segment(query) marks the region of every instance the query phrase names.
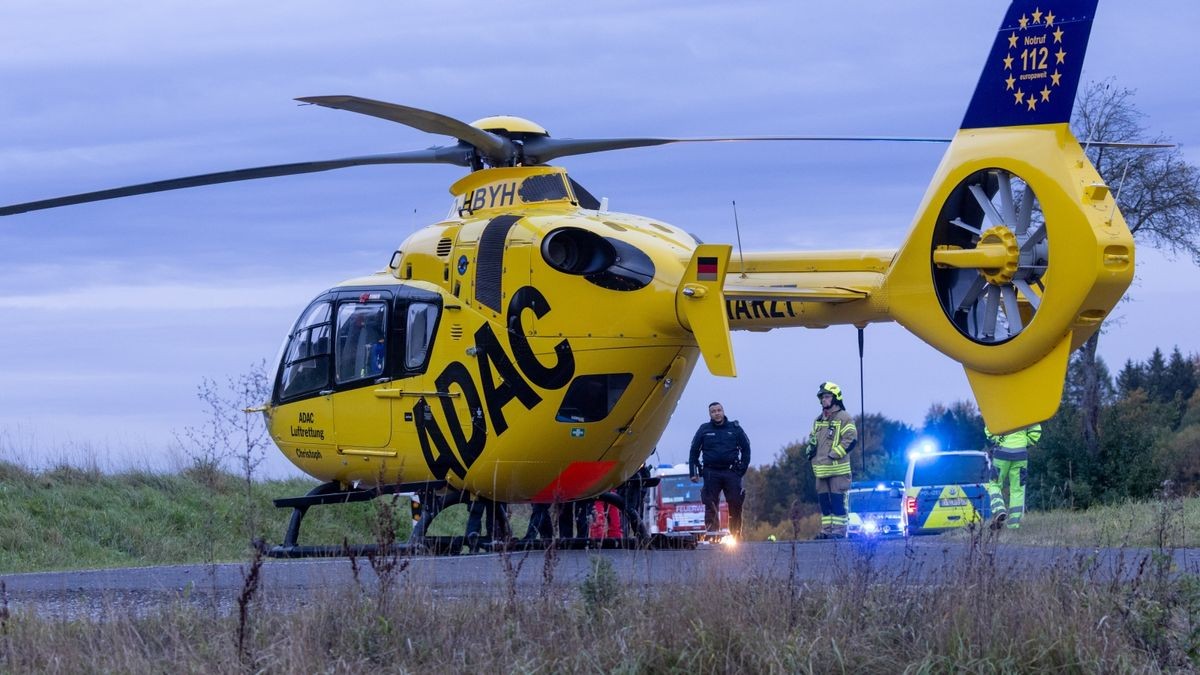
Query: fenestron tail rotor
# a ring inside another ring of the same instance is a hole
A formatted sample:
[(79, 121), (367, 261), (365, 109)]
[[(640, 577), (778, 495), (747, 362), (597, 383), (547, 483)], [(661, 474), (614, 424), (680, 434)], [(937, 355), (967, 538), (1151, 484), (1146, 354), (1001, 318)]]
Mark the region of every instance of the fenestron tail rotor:
[[(962, 363), (989, 429), (1006, 431), (1051, 417), (1059, 405), (1070, 353), (1098, 329), (1132, 280), (1135, 246), (1112, 195), (1071, 132), (1069, 124), (1097, 1), (1072, 0), (1043, 15), (1033, 0), (1013, 0), (997, 31), (963, 121), (922, 202), (910, 239), (898, 253), (886, 279), (889, 313), (923, 340)], [(1048, 57), (1014, 65), (1020, 46), (1046, 45), (1030, 52)]]
[(989, 429), (1011, 429), (1051, 417), (1058, 406), (1069, 353), (1098, 328), (1132, 280), (1134, 244), (1109, 191), (1064, 123), (961, 130), (938, 171), (922, 205), (911, 236), (888, 271), (887, 296), (890, 314), (922, 339), (963, 364)]
[(943, 207), (933, 232), (932, 251), (934, 286), (946, 316), (967, 337), (979, 344), (995, 344), (1014, 338), (1033, 320), (1045, 291), (1044, 279), (1049, 265), (1049, 245), (1045, 220), (1035, 193), (1022, 178), (1004, 169), (985, 169), (970, 175), (953, 190)]

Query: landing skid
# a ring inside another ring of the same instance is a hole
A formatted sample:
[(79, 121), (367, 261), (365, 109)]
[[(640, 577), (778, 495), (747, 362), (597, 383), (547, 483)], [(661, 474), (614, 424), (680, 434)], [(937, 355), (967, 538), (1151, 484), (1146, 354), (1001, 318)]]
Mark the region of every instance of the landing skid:
[[(508, 553), (546, 550), (550, 549), (561, 550), (691, 550), (697, 547), (698, 540), (695, 536), (657, 533), (644, 540), (630, 537), (598, 539), (571, 538), (495, 541), (489, 539), (479, 540), (478, 553)], [(276, 546), (267, 551), (267, 557), (289, 559), (323, 557), (368, 557), (381, 555), (381, 547), (374, 544), (343, 546)], [(384, 554), (406, 556), (447, 556), (472, 555), (463, 551), (469, 544), (464, 536), (425, 536), (420, 543), (395, 544), (382, 550)]]
[(445, 482), (431, 483), (392, 484), (369, 489), (344, 490), (339, 482), (328, 482), (315, 487), (303, 497), (280, 498), (273, 501), (276, 507), (293, 509), (283, 543), (266, 551), (268, 557), (278, 558), (324, 556), (374, 555), (378, 545), (328, 546), (300, 546), (298, 542), (301, 525), (309, 508), (318, 505), (354, 503), (372, 500), (382, 495), (409, 492), (431, 491), (445, 487)]
[[(689, 534), (649, 534), (639, 514), (630, 509), (619, 495), (611, 493), (601, 494), (596, 500), (615, 506), (622, 512), (633, 536), (601, 539), (560, 537), (524, 539), (482, 537), (469, 542), (466, 536), (438, 536), (425, 534), (428, 527), (440, 512), (452, 506), (471, 501), (470, 494), (448, 489), (444, 481), (385, 485), (378, 488), (346, 490), (336, 481), (319, 485), (304, 496), (276, 499), (274, 506), (293, 509), (283, 543), (266, 551), (266, 556), (274, 558), (345, 557), (370, 557), (384, 554), (409, 556), (422, 555), (459, 555), (465, 546), (473, 552), (507, 552), (555, 549), (566, 550), (695, 549), (699, 538)], [(415, 493), (420, 504), (420, 519), (415, 519), (409, 542), (386, 545), (375, 544), (327, 545), (299, 545), (300, 528), (307, 511), (312, 506), (370, 501), (380, 496), (399, 493)], [(511, 533), (506, 513), (499, 509), (497, 531)]]

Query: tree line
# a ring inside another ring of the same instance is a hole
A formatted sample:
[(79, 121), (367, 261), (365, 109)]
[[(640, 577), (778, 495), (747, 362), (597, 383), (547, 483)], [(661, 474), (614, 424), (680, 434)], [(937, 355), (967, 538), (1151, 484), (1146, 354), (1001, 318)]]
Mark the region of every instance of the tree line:
[[(1170, 489), (1186, 494), (1200, 493), (1200, 355), (1184, 356), (1176, 346), (1168, 358), (1158, 347), (1145, 361), (1128, 360), (1114, 379), (1103, 360), (1096, 357), (1095, 366), (1083, 362), (1092, 355), (1075, 354), (1071, 361), (1058, 414), (1043, 423), (1042, 440), (1030, 453), (1027, 507), (1031, 509), (1086, 508), (1094, 504), (1152, 497), (1168, 480)], [(919, 428), (875, 413), (855, 417), (861, 440), (850, 456), (855, 480), (903, 480), (910, 448), (927, 438), (943, 449), (982, 449), (985, 445), (984, 422), (972, 401), (958, 401), (949, 405), (933, 403)], [(746, 475), (747, 511), (753, 522), (779, 524), (803, 517), (816, 509), (815, 483), (802, 440), (781, 448), (771, 464), (751, 469)], [(1100, 386), (1095, 444), (1089, 442), (1085, 407), (1093, 405), (1089, 393), (1092, 376)]]

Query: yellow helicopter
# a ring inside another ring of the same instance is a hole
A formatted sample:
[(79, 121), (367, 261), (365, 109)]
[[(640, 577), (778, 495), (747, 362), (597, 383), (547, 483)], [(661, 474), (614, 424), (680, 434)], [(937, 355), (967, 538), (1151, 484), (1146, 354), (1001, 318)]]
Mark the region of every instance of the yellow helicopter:
[(550, 161), (572, 155), (685, 142), (814, 140), (818, 137), (642, 138), (576, 139), (551, 137), (542, 126), (515, 116), (488, 117), (469, 124), (434, 112), (352, 96), (309, 96), (301, 102), (368, 115), (458, 140), (455, 144), (407, 152), (262, 167), (180, 178), (3, 207), (2, 215), (161, 191), (366, 165), (446, 163), (471, 169), (449, 188), (454, 201), (447, 217), (410, 235), (380, 272), (342, 282), (313, 299), (295, 322), (276, 364), (273, 399), (263, 408), (273, 440), (294, 465), (325, 483), (308, 496), (277, 502), (298, 509), (284, 544), (295, 547), (300, 520), (309, 505), (366, 499), (388, 491), (449, 492), (506, 502), (558, 503), (595, 497), (625, 482), (651, 454), (700, 358), (714, 375), (736, 375), (729, 331), (897, 322), (963, 366), (988, 426), (1000, 432), (1049, 418), (1057, 408), (1070, 352), (1095, 332), (1133, 279), (1135, 245), (1110, 193), (1067, 126), (1097, 0), (1064, 0), (1046, 6), (1017, 0), (1007, 10), (964, 118), (931, 182), (905, 242), (896, 250), (732, 252), (730, 244), (702, 244), (683, 229), (654, 218), (614, 212)]

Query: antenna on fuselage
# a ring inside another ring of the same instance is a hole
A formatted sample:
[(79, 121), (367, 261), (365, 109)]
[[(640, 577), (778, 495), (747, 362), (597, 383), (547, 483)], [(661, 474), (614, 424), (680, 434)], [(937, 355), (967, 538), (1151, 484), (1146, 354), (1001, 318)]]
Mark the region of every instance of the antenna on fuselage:
[(732, 204), (736, 235), (741, 266), (740, 278), (747, 278), (745, 270), (744, 258), (740, 234), (740, 228), (736, 206), (736, 200), (731, 200)]

